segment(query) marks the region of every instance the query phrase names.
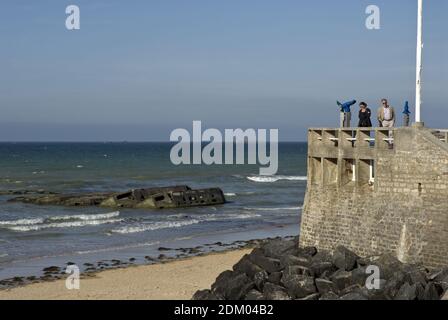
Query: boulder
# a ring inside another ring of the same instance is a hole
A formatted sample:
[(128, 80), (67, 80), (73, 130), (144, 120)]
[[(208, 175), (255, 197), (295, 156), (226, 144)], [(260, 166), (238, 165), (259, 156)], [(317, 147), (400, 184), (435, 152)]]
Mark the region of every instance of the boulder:
[(320, 296), (320, 294), (318, 293), (314, 293), (316, 294), (312, 294), (303, 298), (297, 300), (311, 301), (314, 300), (319, 300)]
[(218, 300), (218, 298), (210, 291), (212, 290), (199, 290), (193, 295), (192, 300)]
[(299, 248), (298, 252), (298, 256), (307, 257), (312, 257), (317, 254), (318, 251), (317, 251), (316, 247), (310, 247), (312, 246), (308, 247)]
[(438, 291), (434, 283), (428, 283), (424, 289), (423, 294), (423, 295), (419, 297), (419, 300), (440, 300), (440, 296)]
[(252, 300), (250, 301), (264, 300), (264, 296), (260, 291), (253, 289), (249, 291), (245, 297), (244, 301), (245, 300)]
[(314, 278), (309, 276), (304, 275), (290, 274), (283, 274), (281, 282), (286, 288), (289, 295), (294, 298), (303, 298), (307, 296), (312, 294), (317, 293), (317, 289), (315, 285)]
[(413, 284), (414, 285), (411, 285), (407, 282), (400, 287), (400, 288), (397, 294), (394, 298), (394, 300), (415, 300), (417, 296), (417, 285)]
[(319, 300), (339, 300), (339, 296), (333, 292), (329, 291), (331, 292), (326, 293), (321, 296)]
[(401, 270), (403, 266), (403, 264), (394, 256), (390, 254), (384, 254), (379, 257), (376, 257), (372, 259), (370, 264), (378, 266), (380, 270), (380, 276), (382, 279), (389, 280), (396, 272)]
[(282, 276), (282, 272), (275, 272), (271, 274), (270, 274), (268, 278), (268, 282), (278, 285), (280, 285)]
[(274, 239), (276, 240), (269, 241), (264, 245), (260, 248), (263, 250), (265, 256), (277, 259), (279, 259), (288, 252), (297, 252), (298, 250), (298, 244), (296, 241), (292, 240), (286, 241), (287, 240), (278, 239)]
[(282, 287), (268, 282), (264, 284), (263, 295), (266, 300), (291, 300), (291, 298), (288, 294), (285, 288)]
[(443, 295), (441, 299), (442, 300), (448, 300), (448, 289)]
[(279, 259), (268, 257), (263, 255), (258, 251), (253, 250), (255, 251), (253, 253), (249, 255), (250, 260), (255, 264), (269, 273), (277, 272), (281, 270), (282, 270), (281, 264)]
[(332, 281), (325, 279), (318, 278), (314, 280), (319, 293), (322, 295), (327, 293), (336, 291), (335, 285)]
[(285, 268), (289, 266), (296, 265), (307, 267), (311, 266), (310, 265), (310, 261), (308, 258), (304, 257), (299, 257), (292, 255), (285, 255), (280, 258), (280, 263), (282, 268)]
[(386, 280), (380, 278), (379, 283), (379, 289), (369, 289), (365, 286), (361, 287), (360, 291), (363, 295), (364, 296), (368, 298), (368, 300), (386, 300), (388, 299), (385, 293), (386, 284)]
[(347, 270), (345, 271), (350, 271), (354, 269), (356, 265), (356, 262), (359, 257), (353, 252), (343, 246), (339, 246), (334, 250), (333, 254), (332, 259), (333, 264), (340, 269)]
[(233, 266), (233, 270), (238, 272), (245, 273), (248, 277), (253, 278), (256, 273), (263, 271), (263, 269), (257, 265), (252, 262), (249, 258), (249, 255), (245, 255), (238, 263)]
[(367, 298), (360, 293), (358, 292), (351, 292), (344, 295), (339, 299), (342, 300), (368, 300)]
[(334, 283), (337, 290), (341, 291), (346, 288), (353, 284), (352, 275), (352, 273), (341, 269), (337, 271), (330, 277), (330, 280)]
[(316, 261), (311, 264), (309, 268), (311, 273), (312, 274), (316, 277), (318, 277), (325, 278), (324, 274), (330, 274), (334, 273), (337, 269), (331, 262), (319, 261), (321, 262)]
[(268, 274), (266, 271), (262, 270), (254, 275), (254, 277), (253, 277), (255, 285), (258, 290), (262, 291), (264, 285), (268, 280), (269, 275)]

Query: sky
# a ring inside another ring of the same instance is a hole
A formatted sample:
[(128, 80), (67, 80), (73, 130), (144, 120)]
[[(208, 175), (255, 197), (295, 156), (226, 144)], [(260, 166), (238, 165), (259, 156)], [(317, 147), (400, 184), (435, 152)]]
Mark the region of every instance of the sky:
[[(354, 99), (367, 102), (372, 110), (377, 110), (381, 98), (386, 97), (400, 114), (405, 101), (409, 99), (412, 109), (415, 103), (415, 70), (417, 15), (417, 0), (312, 0), (219, 0), (69, 0), (1, 0), (0, 8), (0, 141), (168, 141), (171, 131), (177, 128), (187, 128), (191, 133), (193, 120), (201, 120), (204, 128), (232, 129), (241, 128), (279, 129), (279, 138), (283, 141), (305, 141), (308, 127), (337, 127), (339, 122), (339, 111), (335, 100), (345, 101)], [(424, 25), (423, 119), (428, 127), (448, 128), (448, 28), (446, 24), (448, 0), (425, 0)], [(381, 9), (381, 30), (369, 30), (365, 27), (366, 7), (373, 4)], [(70, 30), (65, 28), (66, 7), (73, 4), (79, 6), (81, 30)]]

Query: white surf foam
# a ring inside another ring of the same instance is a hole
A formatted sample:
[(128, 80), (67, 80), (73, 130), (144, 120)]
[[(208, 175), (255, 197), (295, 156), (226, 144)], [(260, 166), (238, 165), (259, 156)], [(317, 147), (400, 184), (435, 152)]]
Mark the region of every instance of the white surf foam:
[(294, 181), (306, 181), (308, 177), (304, 176), (285, 176), (280, 175), (276, 176), (248, 176), (247, 179), (254, 182), (267, 183), (275, 182), (283, 180)]
[(43, 218), (36, 218), (34, 219), (22, 219), (7, 221), (0, 221), (0, 226), (9, 226), (28, 225), (33, 225), (45, 222)]
[(225, 193), (223, 194), (227, 197), (233, 197), (237, 195), (236, 193)]
[(119, 216), (121, 212), (117, 211), (113, 212), (101, 214), (88, 214), (74, 215), (56, 216), (48, 218), (48, 220), (54, 221), (75, 220), (80, 220), (84, 221), (93, 220), (98, 220), (114, 218)]
[(121, 227), (121, 228), (114, 229), (110, 232), (121, 234), (127, 234), (151, 231), (162, 229), (178, 228), (191, 225), (198, 224), (204, 222), (218, 221), (222, 220), (235, 219), (252, 219), (260, 216), (259, 214), (249, 213), (244, 213), (242, 214), (219, 214), (199, 215), (189, 219), (190, 220), (176, 221), (162, 221), (146, 224), (141, 223), (137, 225)]
[(115, 223), (123, 221), (123, 219), (105, 219), (101, 220), (95, 220), (77, 221), (67, 222), (55, 223), (51, 223), (31, 225), (26, 225), (14, 226), (8, 227), (9, 230), (16, 231), (24, 232), (33, 231), (37, 231), (45, 229), (58, 228), (67, 228), (76, 227), (93, 226), (98, 225)]

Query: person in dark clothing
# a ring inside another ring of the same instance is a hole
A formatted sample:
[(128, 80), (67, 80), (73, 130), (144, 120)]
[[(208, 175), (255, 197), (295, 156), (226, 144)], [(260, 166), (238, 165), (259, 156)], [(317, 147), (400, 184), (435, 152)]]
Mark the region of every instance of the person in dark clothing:
[(359, 122), (358, 127), (372, 127), (371, 118), (371, 110), (370, 110), (365, 102), (362, 102), (358, 105), (360, 106), (359, 117)]

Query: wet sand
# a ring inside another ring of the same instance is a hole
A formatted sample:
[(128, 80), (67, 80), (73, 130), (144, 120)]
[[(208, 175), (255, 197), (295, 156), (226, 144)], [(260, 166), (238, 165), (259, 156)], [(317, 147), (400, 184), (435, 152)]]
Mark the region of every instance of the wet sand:
[(145, 266), (134, 266), (126, 268), (109, 270), (96, 273), (92, 276), (80, 278), (80, 290), (68, 290), (65, 285), (65, 280), (58, 280), (51, 282), (42, 282), (0, 291), (0, 300), (21, 300), (25, 299), (38, 300), (72, 300), (76, 299), (137, 300), (163, 300), (168, 299), (179, 300), (190, 299), (197, 290), (209, 288), (219, 274), (226, 270), (230, 270), (235, 263), (245, 254), (249, 253), (253, 249), (243, 249), (211, 254)]

